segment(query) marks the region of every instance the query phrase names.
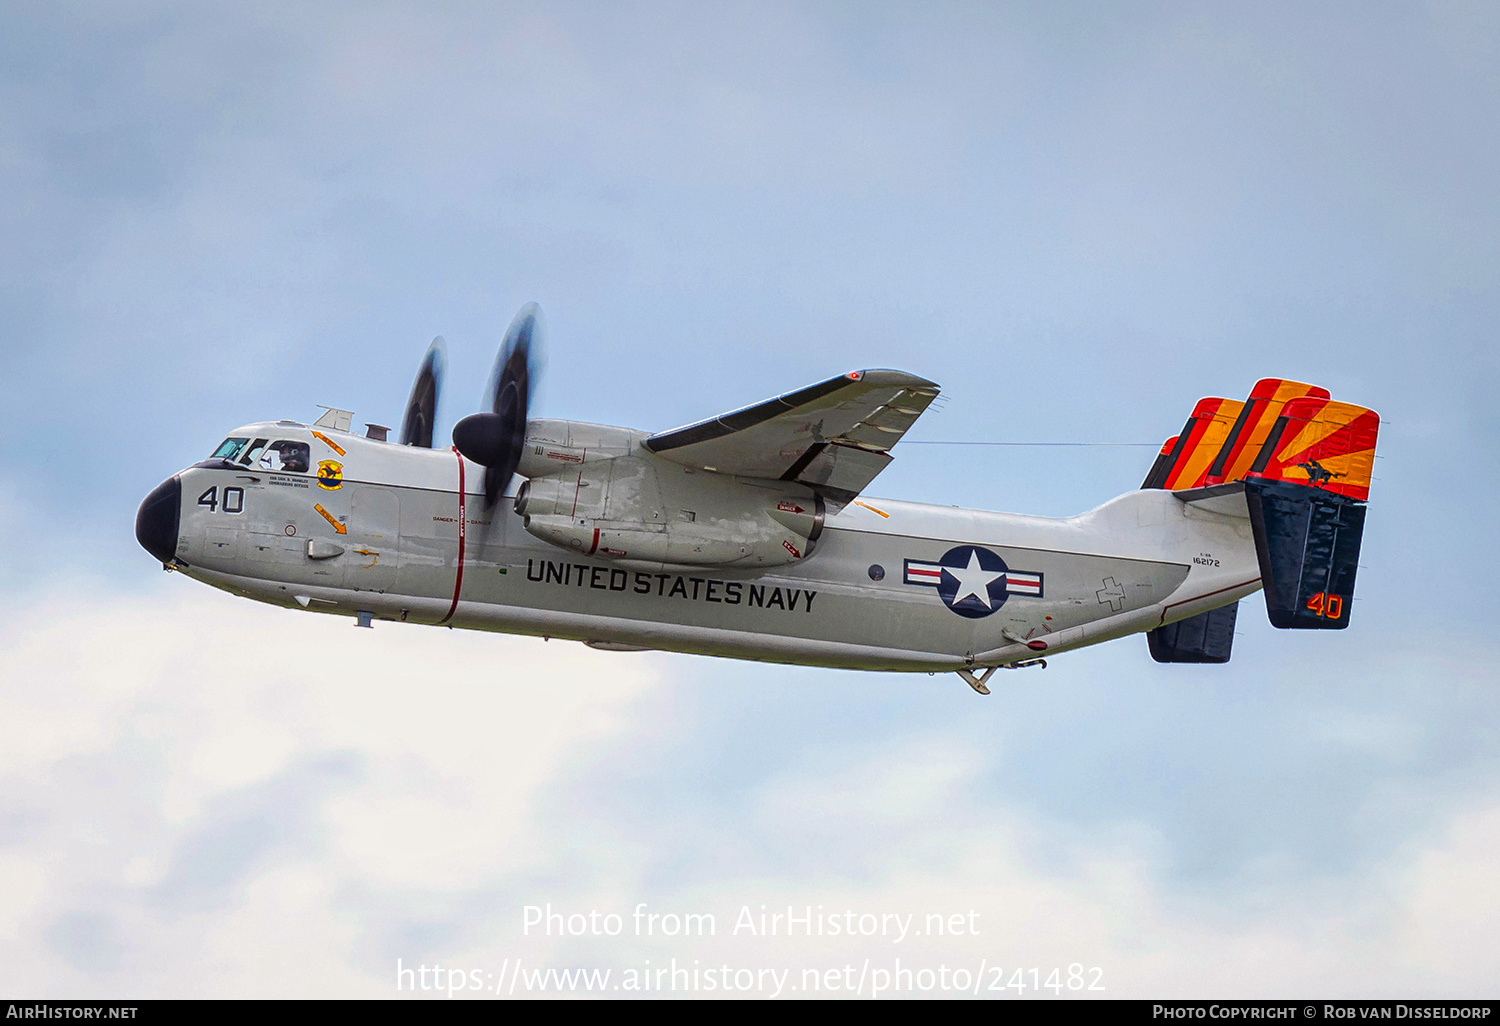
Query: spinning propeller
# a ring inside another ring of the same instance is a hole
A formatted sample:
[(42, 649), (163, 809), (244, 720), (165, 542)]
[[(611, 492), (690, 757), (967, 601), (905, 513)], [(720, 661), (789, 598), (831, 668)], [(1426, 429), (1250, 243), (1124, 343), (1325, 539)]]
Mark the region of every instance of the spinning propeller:
[(486, 509), (493, 508), (505, 491), (520, 461), (525, 440), (530, 384), (536, 367), (533, 357), (533, 345), (540, 347), (540, 309), (536, 303), (528, 303), (519, 312), (508, 328), (488, 385), (489, 411), (471, 415), (459, 421), (453, 429), (453, 444), (466, 459), (485, 467), (484, 488)]
[(436, 410), (446, 363), (443, 338), (439, 336), (433, 340), (421, 364), (403, 417), (400, 444), (432, 448)]

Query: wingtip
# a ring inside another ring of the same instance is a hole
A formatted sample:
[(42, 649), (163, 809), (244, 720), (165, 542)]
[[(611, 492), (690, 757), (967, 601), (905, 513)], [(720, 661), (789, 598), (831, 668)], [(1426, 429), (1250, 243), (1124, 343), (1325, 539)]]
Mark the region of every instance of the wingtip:
[(940, 387), (936, 382), (908, 372), (886, 368), (872, 368), (848, 373), (847, 377), (870, 384), (888, 385), (911, 388), (928, 389), (940, 392)]

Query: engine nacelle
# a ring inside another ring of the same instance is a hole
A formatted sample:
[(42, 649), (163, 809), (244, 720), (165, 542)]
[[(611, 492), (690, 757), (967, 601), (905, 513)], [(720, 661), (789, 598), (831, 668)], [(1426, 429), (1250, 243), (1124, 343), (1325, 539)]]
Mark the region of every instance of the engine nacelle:
[(763, 482), (700, 471), (658, 458), (615, 429), (564, 422), (548, 422), (552, 445), (530, 436), (524, 469), (536, 473), (518, 491), (514, 506), (529, 533), (567, 551), (641, 565), (691, 567), (769, 567), (797, 562), (811, 554), (824, 523), (824, 502), (808, 488), (783, 482)]
[(815, 546), (815, 539), (789, 531), (769, 517), (754, 526), (760, 530), (747, 531), (744, 519), (733, 525), (682, 523), (655, 530), (605, 521), (589, 521), (555, 515), (524, 517), (525, 527), (532, 535), (580, 555), (597, 555), (627, 564), (685, 567), (765, 567), (789, 564), (807, 557)]

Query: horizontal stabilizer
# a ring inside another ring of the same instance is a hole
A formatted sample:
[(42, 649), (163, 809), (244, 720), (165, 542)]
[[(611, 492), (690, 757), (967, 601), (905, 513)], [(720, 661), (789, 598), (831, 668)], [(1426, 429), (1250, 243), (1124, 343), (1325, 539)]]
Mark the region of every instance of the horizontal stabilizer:
[(1274, 627), (1285, 629), (1342, 629), (1348, 626), (1366, 509), (1365, 504), (1339, 493), (1302, 484), (1252, 478), (1245, 481), (1245, 493), (1257, 551), (1269, 618)]
[(1202, 663), (1221, 664), (1230, 661), (1238, 603), (1234, 603), (1149, 631), (1147, 637), (1152, 658), (1158, 663)]
[(1249, 515), (1246, 503), (1244, 482), (1229, 482), (1231, 483), (1174, 491), (1173, 496), (1180, 501), (1201, 510), (1227, 516), (1248, 519)]

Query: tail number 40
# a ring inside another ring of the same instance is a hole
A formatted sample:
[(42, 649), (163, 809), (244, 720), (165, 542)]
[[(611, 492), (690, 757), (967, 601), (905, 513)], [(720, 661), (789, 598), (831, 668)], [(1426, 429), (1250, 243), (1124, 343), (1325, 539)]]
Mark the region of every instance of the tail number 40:
[(1313, 611), (1316, 615), (1331, 619), (1339, 619), (1342, 613), (1343, 597), (1339, 595), (1320, 592), (1312, 596), (1306, 604), (1306, 608)]

